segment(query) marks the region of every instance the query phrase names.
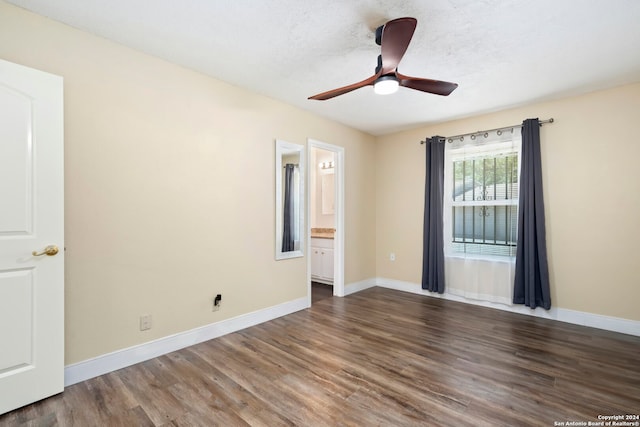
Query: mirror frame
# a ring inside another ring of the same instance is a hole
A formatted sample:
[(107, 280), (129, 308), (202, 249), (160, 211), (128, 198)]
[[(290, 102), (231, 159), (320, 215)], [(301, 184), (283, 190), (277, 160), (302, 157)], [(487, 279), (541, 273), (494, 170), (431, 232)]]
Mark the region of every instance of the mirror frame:
[[(305, 146), (291, 143), (282, 140), (276, 139), (275, 144), (275, 256), (276, 260), (295, 258), (304, 256), (305, 241), (305, 212), (306, 208), (305, 197), (305, 169), (304, 165), (306, 160), (305, 154)], [(299, 234), (300, 238), (300, 245), (298, 250), (287, 252), (282, 252), (283, 216), (283, 196), (282, 192), (283, 186), (283, 156), (298, 154), (299, 159), (298, 163), (299, 167), (300, 182), (298, 195), (300, 206), (300, 216), (299, 220), (300, 226)]]

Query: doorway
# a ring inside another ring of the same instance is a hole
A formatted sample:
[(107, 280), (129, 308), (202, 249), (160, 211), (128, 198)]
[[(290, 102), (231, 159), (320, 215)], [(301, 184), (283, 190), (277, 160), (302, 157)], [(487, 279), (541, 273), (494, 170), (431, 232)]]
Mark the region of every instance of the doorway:
[(340, 297), (344, 296), (344, 148), (312, 139), (308, 139), (308, 146), (308, 205), (309, 219), (307, 247), (308, 259), (308, 289), (309, 305), (315, 302), (313, 297), (314, 293), (318, 300), (324, 298), (327, 294)]

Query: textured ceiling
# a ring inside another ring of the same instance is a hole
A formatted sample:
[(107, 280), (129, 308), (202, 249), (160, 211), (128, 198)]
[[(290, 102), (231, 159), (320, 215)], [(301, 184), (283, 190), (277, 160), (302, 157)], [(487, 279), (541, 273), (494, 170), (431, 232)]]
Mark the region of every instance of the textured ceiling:
[[(7, 0), (12, 4), (237, 85), (376, 135), (558, 97), (640, 81), (640, 0), (630, 0), (347, 0), (304, 1), (298, 0)], [(395, 94), (383, 96), (373, 94), (372, 86), (326, 101), (310, 101), (306, 97), (331, 89), (357, 82), (373, 74), (379, 49), (374, 40), (374, 29), (388, 20), (405, 16), (417, 17), (418, 25), (412, 41), (399, 67), (402, 74), (456, 82), (460, 86), (447, 98), (402, 88)]]

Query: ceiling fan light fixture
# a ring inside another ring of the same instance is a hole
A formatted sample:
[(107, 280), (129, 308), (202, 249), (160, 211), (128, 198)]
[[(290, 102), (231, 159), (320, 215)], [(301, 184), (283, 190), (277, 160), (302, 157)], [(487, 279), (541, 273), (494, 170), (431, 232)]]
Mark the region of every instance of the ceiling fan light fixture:
[(404, 55), (413, 36), (417, 23), (416, 18), (404, 17), (391, 20), (376, 30), (376, 43), (380, 45), (380, 54), (377, 60), (377, 65), (373, 75), (359, 82), (317, 94), (308, 98), (315, 100), (327, 100), (367, 86), (374, 86), (374, 94), (390, 94), (396, 92), (399, 86), (419, 91), (443, 96), (447, 96), (459, 86), (455, 83), (408, 76), (398, 73), (398, 64)]
[(395, 76), (391, 75), (385, 75), (387, 76), (382, 76), (377, 79), (374, 83), (374, 92), (379, 95), (385, 95), (395, 93), (398, 89), (399, 85), (399, 81)]

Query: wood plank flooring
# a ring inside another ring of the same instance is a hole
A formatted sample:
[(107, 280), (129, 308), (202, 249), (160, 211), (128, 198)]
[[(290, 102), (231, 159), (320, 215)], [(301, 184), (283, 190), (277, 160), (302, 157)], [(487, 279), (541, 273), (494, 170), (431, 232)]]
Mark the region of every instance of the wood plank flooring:
[(312, 305), (324, 299), (333, 297), (333, 285), (328, 285), (321, 283), (315, 282), (311, 282), (312, 290)]
[(0, 425), (9, 426), (390, 426), (553, 426), (557, 423), (598, 421), (598, 415), (640, 414), (640, 338), (381, 288), (372, 288), (344, 298), (328, 297), (315, 302), (311, 308), (68, 387), (64, 393), (1, 416)]

